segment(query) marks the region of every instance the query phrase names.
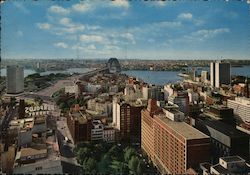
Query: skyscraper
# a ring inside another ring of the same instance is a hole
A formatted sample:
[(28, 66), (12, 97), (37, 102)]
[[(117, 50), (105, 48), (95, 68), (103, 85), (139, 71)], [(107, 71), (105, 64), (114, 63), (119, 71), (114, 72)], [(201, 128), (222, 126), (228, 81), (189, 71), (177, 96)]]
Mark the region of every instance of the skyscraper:
[(16, 66), (7, 66), (7, 79), (6, 83), (7, 91), (8, 94), (15, 94), (22, 93), (24, 90), (24, 72), (23, 67), (21, 67), (14, 65)]
[(212, 87), (215, 87), (215, 62), (211, 62), (210, 65), (210, 82)]
[(1, 77), (1, 56), (0, 58), (0, 79)]
[(228, 85), (231, 83), (231, 67), (230, 63), (215, 62), (211, 62), (213, 63), (210, 63), (210, 78), (211, 86), (218, 88), (223, 84)]

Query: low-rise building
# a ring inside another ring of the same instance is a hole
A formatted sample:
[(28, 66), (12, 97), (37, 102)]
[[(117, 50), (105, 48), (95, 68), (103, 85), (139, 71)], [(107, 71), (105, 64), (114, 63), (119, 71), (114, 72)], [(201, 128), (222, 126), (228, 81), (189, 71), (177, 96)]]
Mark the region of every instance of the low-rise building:
[(204, 116), (201, 118), (196, 118), (195, 121), (191, 122), (194, 126), (202, 132), (210, 136), (211, 137), (212, 153), (212, 160), (216, 162), (221, 157), (236, 155), (238, 155), (248, 161), (249, 159), (249, 136), (246, 134), (229, 125), (217, 120), (212, 120), (209, 118)]
[(44, 136), (41, 136), (46, 139), (45, 140), (38, 137), (34, 138), (32, 143), (28, 146), (26, 147), (22, 147), (17, 151), (13, 168), (13, 173), (16, 174), (53, 174), (57, 173), (61, 174), (63, 173), (63, 169), (61, 164), (61, 160), (59, 154), (59, 148), (56, 136), (54, 135), (46, 137), (46, 133)]
[(238, 156), (230, 156), (226, 157), (220, 157), (219, 159), (219, 163), (214, 165), (212, 165), (209, 163), (201, 163), (200, 166), (203, 172), (203, 175), (214, 174), (214, 175), (227, 174), (246, 174), (250, 174), (250, 167), (246, 162), (245, 160)]
[(37, 116), (33, 117), (25, 118), (23, 119), (13, 120), (10, 122), (9, 129), (11, 131), (16, 131), (18, 135), (18, 146), (22, 146), (32, 142), (32, 136), (33, 134), (45, 132), (47, 129), (46, 117), (44, 116)]
[(179, 110), (185, 114), (186, 115), (188, 115), (189, 111), (189, 97), (187, 92), (177, 92), (172, 95), (168, 97), (168, 102), (172, 104), (175, 104), (179, 106)]

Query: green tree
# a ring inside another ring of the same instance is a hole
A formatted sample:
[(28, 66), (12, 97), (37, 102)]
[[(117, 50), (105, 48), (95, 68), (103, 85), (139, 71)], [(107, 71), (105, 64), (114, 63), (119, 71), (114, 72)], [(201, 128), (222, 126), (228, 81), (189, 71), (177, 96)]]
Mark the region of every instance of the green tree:
[(84, 160), (90, 156), (89, 154), (90, 150), (86, 147), (82, 148), (78, 148), (80, 149), (77, 151), (77, 160), (79, 164), (83, 165), (84, 161)]
[(97, 165), (97, 161), (96, 160), (92, 158), (88, 158), (86, 162), (85, 160), (84, 167), (84, 171), (85, 169), (86, 173), (96, 173), (97, 172), (96, 169)]
[(136, 172), (138, 175), (142, 175), (145, 168), (145, 166), (143, 162), (141, 161), (140, 160), (137, 166)]
[(41, 106), (43, 103), (43, 101), (41, 97), (37, 96), (34, 98), (35, 103), (36, 102), (37, 103)]
[(10, 104), (11, 106), (15, 106), (16, 102), (16, 98), (15, 97), (11, 97), (10, 100)]
[(136, 150), (135, 149), (130, 147), (126, 147), (124, 151), (125, 151), (124, 155), (124, 159), (127, 163), (131, 158), (131, 157), (136, 155)]
[(109, 154), (104, 154), (104, 155), (101, 159), (101, 160), (98, 165), (98, 168), (99, 172), (105, 173), (109, 173), (110, 171), (110, 167), (109, 166), (111, 163), (111, 159)]
[(121, 148), (116, 145), (113, 146), (109, 149), (108, 154), (110, 154), (112, 161), (113, 159), (118, 160), (122, 160), (122, 156), (123, 156)]
[(128, 164), (128, 166), (131, 172), (133, 172), (135, 174), (137, 171), (137, 167), (139, 163), (139, 161), (138, 157), (134, 156), (133, 155)]

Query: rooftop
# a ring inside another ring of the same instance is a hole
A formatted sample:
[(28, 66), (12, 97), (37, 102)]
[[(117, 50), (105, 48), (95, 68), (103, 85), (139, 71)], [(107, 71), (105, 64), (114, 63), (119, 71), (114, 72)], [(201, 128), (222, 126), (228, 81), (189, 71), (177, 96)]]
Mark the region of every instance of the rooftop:
[(241, 131), (240, 131), (233, 127), (222, 122), (217, 120), (213, 120), (206, 118), (202, 119), (198, 119), (196, 120), (201, 121), (206, 125), (226, 135), (226, 136), (233, 137), (249, 137), (248, 135)]
[(226, 162), (232, 162), (241, 161), (245, 161), (245, 160), (238, 156), (230, 156), (226, 157), (222, 157), (220, 158)]
[(161, 115), (157, 115), (165, 124), (179, 134), (187, 140), (197, 139), (208, 138), (210, 137), (206, 135), (184, 122), (176, 122), (172, 121), (165, 116), (160, 114)]
[(16, 120), (12, 120), (10, 123), (10, 128), (14, 128), (18, 127), (22, 129), (26, 129), (33, 128), (34, 122), (34, 118), (32, 117), (30, 118), (20, 119)]
[(219, 164), (215, 164), (217, 165), (212, 166), (215, 170), (221, 174), (226, 174), (230, 172)]
[(75, 121), (77, 121), (82, 124), (84, 124), (88, 121), (88, 117), (87, 114), (83, 114), (80, 110), (79, 112), (72, 112), (70, 113), (72, 117), (73, 117)]
[[(38, 164), (42, 164), (48, 162), (52, 162), (58, 160), (60, 160), (59, 153), (59, 148), (57, 140), (55, 135), (53, 135), (48, 137), (47, 136), (46, 141), (45, 140), (42, 144), (38, 144), (33, 142), (32, 143), (29, 147), (25, 148), (21, 148), (21, 150), (17, 152), (14, 166), (26, 166)], [(35, 157), (34, 162), (25, 162), (18, 161), (18, 160), (23, 157), (27, 157), (30, 156)], [(41, 154), (45, 155), (46, 153), (46, 156), (43, 156), (39, 158), (38, 160), (36, 155), (41, 155)]]
[(47, 154), (47, 149), (46, 144), (41, 144), (43, 145), (36, 145), (32, 147), (24, 148), (23, 147), (20, 151), (21, 153), (20, 158), (25, 157), (38, 155), (43, 154)]

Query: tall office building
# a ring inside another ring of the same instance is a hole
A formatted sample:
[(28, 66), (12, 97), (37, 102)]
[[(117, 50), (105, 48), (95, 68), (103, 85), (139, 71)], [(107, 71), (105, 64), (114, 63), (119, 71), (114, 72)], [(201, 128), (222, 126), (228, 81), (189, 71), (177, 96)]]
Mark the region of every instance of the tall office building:
[(211, 62), (210, 65), (210, 78), (211, 86), (218, 88), (223, 84), (228, 85), (231, 83), (231, 67), (230, 63), (215, 62)]
[(22, 93), (24, 90), (24, 72), (23, 67), (21, 67), (14, 65), (16, 66), (7, 66), (7, 79), (6, 83), (7, 91), (8, 94), (15, 94)]
[(208, 78), (208, 72), (206, 71), (201, 71), (201, 82), (206, 83), (206, 82)]
[(215, 87), (215, 62), (211, 62), (210, 65), (210, 82), (212, 87)]
[(119, 132), (120, 137), (119, 140), (133, 141), (140, 142), (141, 120), (141, 111), (144, 106), (143, 104), (139, 104), (135, 102), (131, 102), (125, 101), (122, 99), (113, 98), (113, 124), (114, 126)]
[(149, 100), (148, 107), (147, 109), (143, 109), (141, 113), (142, 118), (141, 120), (142, 124), (142, 128), (141, 133), (142, 134), (141, 147), (146, 153), (151, 160), (161, 173), (162, 174), (182, 174), (186, 173), (187, 169), (192, 168), (198, 168), (200, 162), (208, 161), (209, 159), (210, 141), (209, 137), (201, 132), (182, 121), (184, 118), (184, 114), (181, 112), (173, 108), (163, 108), (163, 110), (156, 105), (156, 101), (152, 100)]
[(1, 77), (1, 56), (0, 58), (0, 79)]

